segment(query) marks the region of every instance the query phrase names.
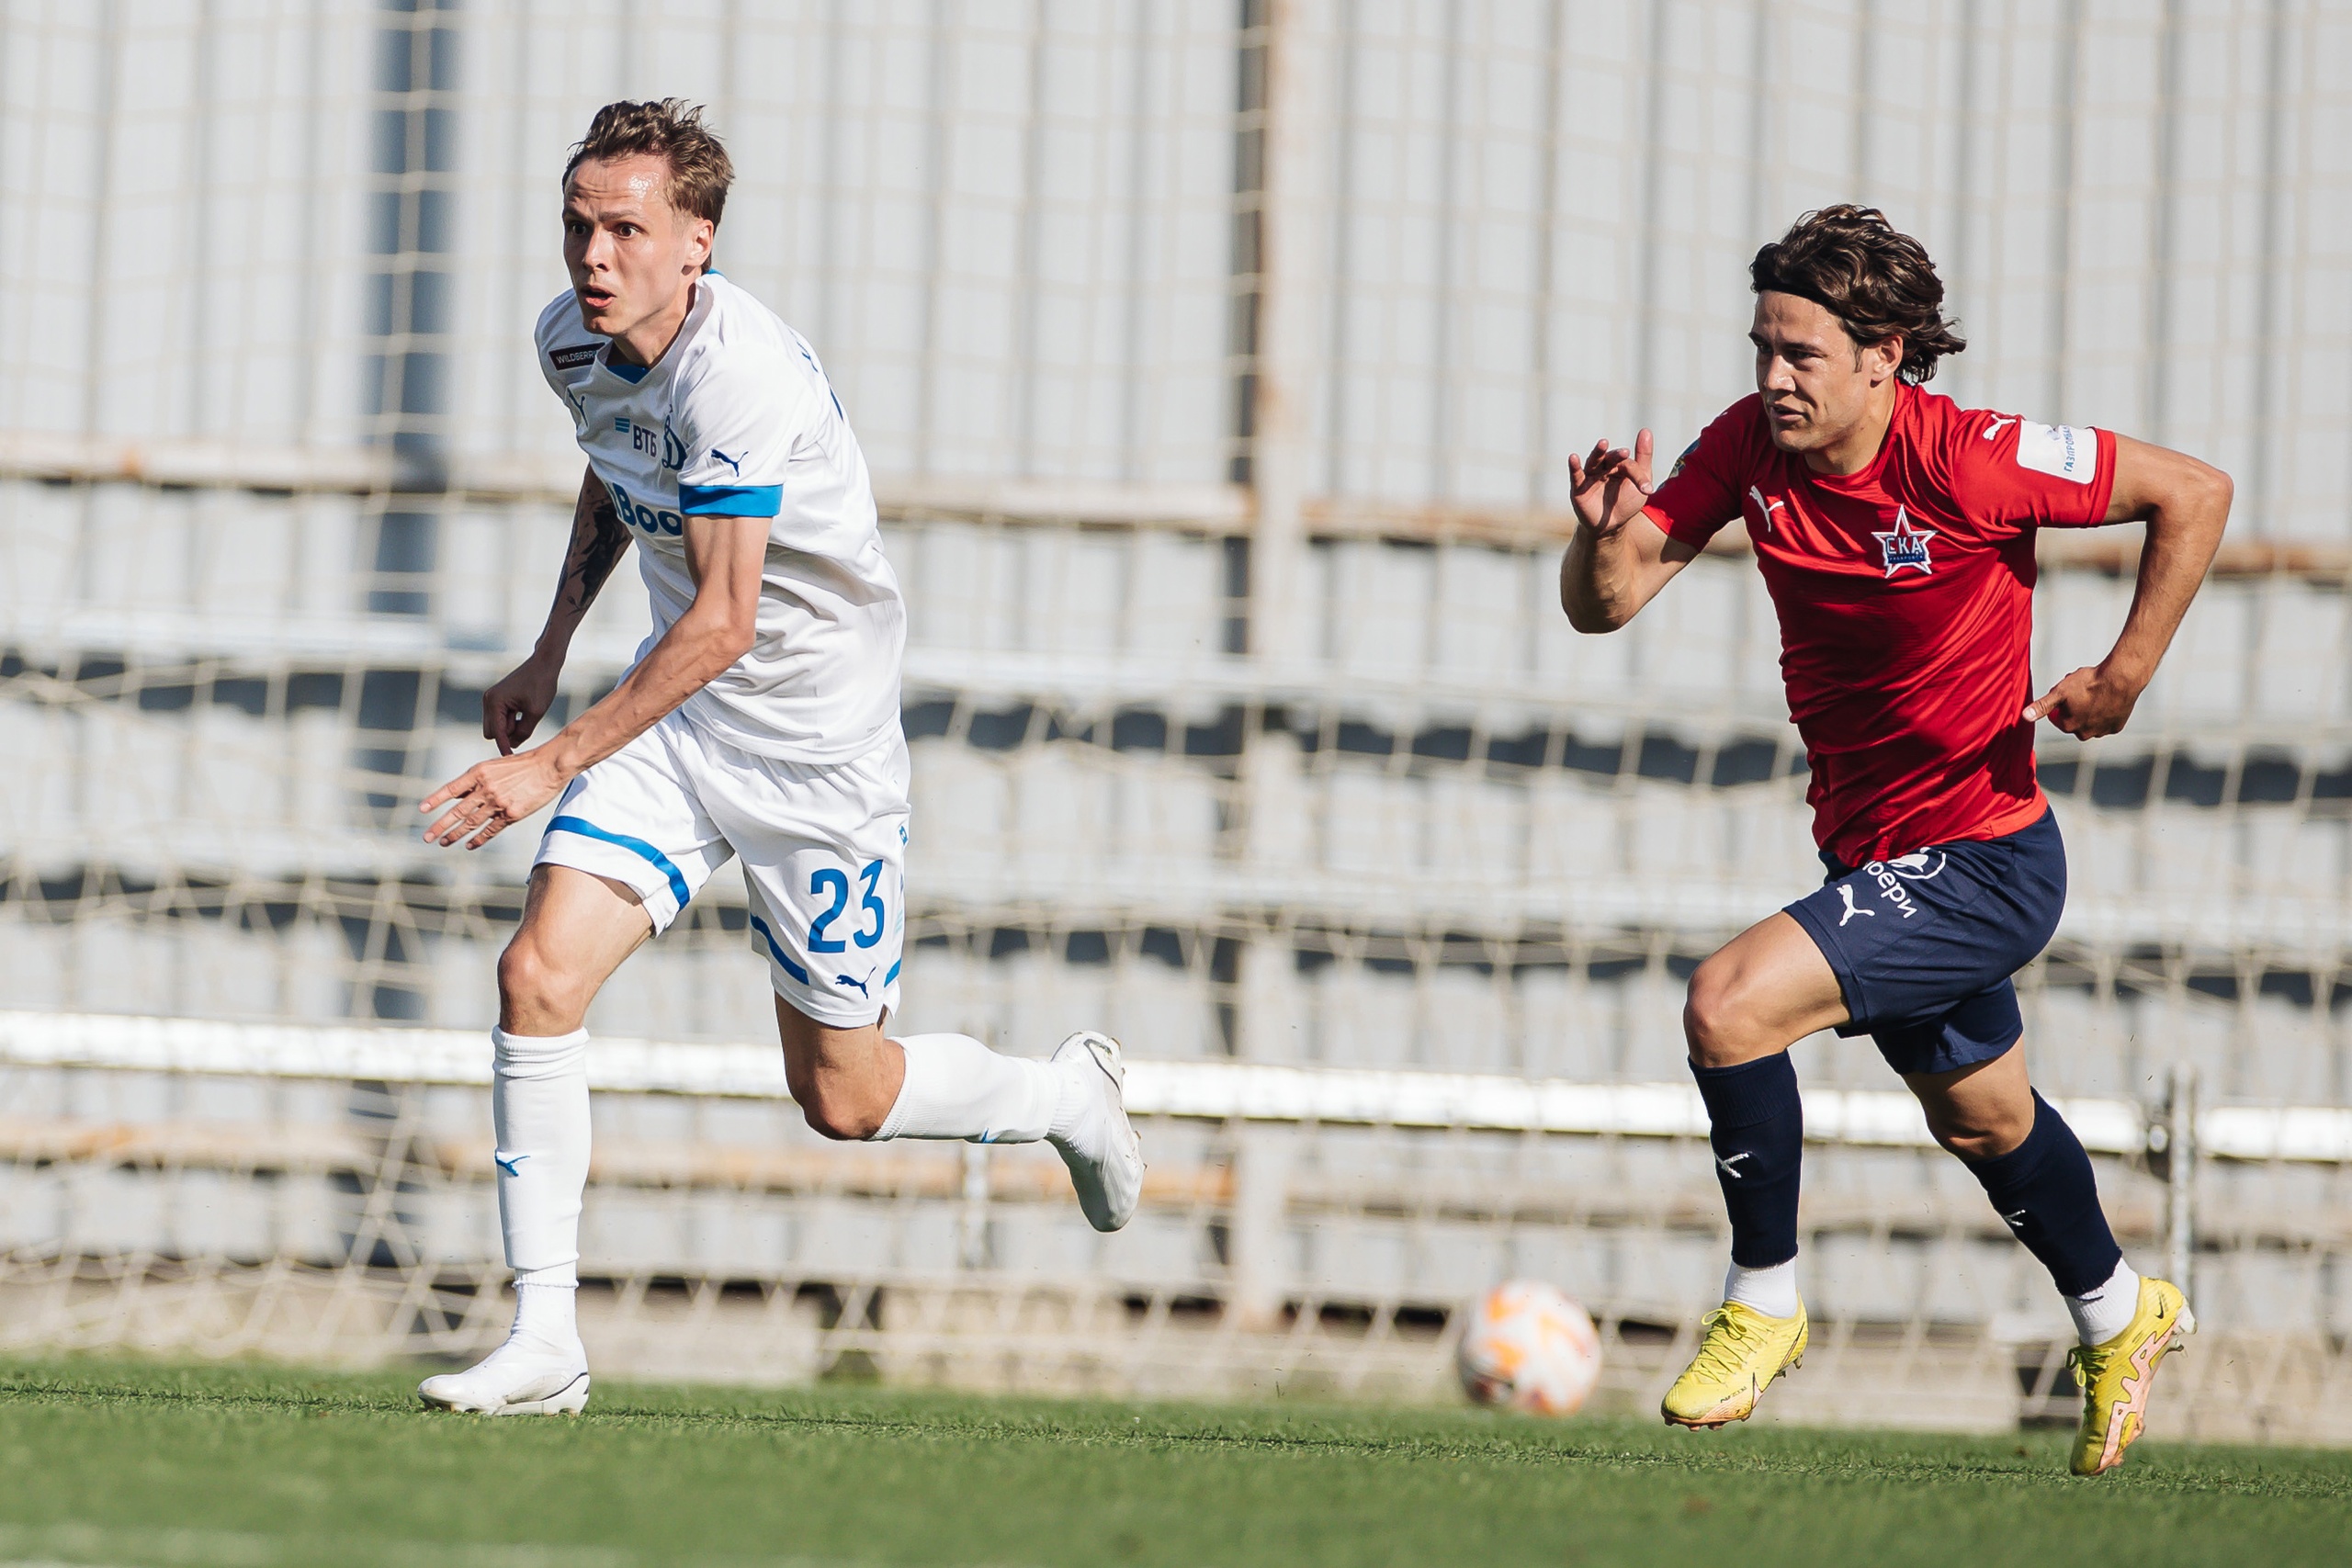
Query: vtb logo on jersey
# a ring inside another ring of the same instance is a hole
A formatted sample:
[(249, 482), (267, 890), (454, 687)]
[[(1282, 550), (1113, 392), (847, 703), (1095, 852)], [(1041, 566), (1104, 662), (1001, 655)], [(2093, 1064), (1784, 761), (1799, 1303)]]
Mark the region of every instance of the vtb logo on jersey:
[(1908, 522), (1906, 508), (1899, 506), (1892, 531), (1872, 533), (1882, 548), (1886, 579), (1891, 579), (1903, 568), (1912, 568), (1926, 575), (1933, 575), (1928, 544), (1937, 536), (1936, 531), (1916, 528)]
[(640, 421), (633, 421), (628, 415), (615, 417), (614, 427), (616, 433), (629, 435), (633, 451), (650, 455), (658, 452), (661, 470), (674, 471), (682, 468), (686, 458), (686, 449), (665, 420), (658, 433)]

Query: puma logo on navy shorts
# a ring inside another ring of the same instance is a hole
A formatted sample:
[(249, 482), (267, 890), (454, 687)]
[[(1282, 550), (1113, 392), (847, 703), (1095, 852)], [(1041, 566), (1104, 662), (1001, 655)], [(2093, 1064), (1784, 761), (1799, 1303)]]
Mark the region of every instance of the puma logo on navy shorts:
[(1842, 1036), (1869, 1033), (1887, 1061), (1900, 1073), (1944, 1073), (2000, 1056), (2022, 1035), (2022, 1021), (2011, 976), (2045, 948), (2057, 925), (2067, 888), (2064, 850), (2053, 813), (2046, 812), (2035, 824), (2002, 838), (1941, 844), (1856, 868), (1821, 852), (1829, 875), (1822, 888), (1786, 908), (1823, 952), (1838, 979), (1851, 1019), (1836, 1031)]

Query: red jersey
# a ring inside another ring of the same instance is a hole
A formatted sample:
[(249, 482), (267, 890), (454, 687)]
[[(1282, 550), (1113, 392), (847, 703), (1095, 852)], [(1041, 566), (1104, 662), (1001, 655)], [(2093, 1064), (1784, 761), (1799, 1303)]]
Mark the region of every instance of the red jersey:
[(1899, 384), (1891, 425), (1874, 461), (1853, 476), (1818, 474), (1771, 444), (1759, 396), (1746, 397), (1710, 424), (1654, 493), (1645, 511), (1674, 538), (1699, 547), (1736, 516), (1744, 520), (1781, 622), (1787, 702), (1808, 752), (1815, 841), (1851, 866), (1943, 841), (1996, 838), (2030, 825), (2046, 807), (2034, 773), (2032, 728), (2019, 715), (2032, 696), (2030, 660), (2035, 528), (2102, 523), (2114, 486), (2115, 438), (2105, 432), (2034, 424)]

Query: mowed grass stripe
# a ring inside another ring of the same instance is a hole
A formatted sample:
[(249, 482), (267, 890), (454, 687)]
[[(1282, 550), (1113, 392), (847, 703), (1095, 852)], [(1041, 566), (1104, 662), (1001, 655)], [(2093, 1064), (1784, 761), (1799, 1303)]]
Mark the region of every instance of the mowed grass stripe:
[(585, 1418), (489, 1421), (421, 1413), (405, 1377), (343, 1377), (271, 1369), (78, 1361), (0, 1366), (0, 1558), (130, 1563), (406, 1562), (602, 1564), (768, 1562), (953, 1564), (1645, 1563), (1734, 1548), (1743, 1566), (1951, 1562), (1956, 1553), (2011, 1563), (2079, 1563), (2129, 1551), (2135, 1563), (2352, 1562), (2352, 1455), (2143, 1444), (2120, 1473), (2088, 1483), (2064, 1475), (2063, 1434), (1990, 1438), (1754, 1428), (1702, 1436), (1627, 1422), (1538, 1423), (1469, 1412), (1284, 1406), (1233, 1408), (967, 1397), (840, 1388), (775, 1392), (600, 1385)]

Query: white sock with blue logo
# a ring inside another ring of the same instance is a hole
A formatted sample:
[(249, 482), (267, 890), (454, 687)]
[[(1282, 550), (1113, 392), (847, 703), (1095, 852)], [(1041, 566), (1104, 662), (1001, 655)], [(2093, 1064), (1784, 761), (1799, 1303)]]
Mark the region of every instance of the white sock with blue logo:
[(972, 1037), (949, 1032), (906, 1036), (895, 1042), (905, 1052), (906, 1074), (899, 1097), (872, 1141), (899, 1138), (970, 1140), (992, 1143), (1039, 1142), (1052, 1128), (1063, 1084), (1046, 1062), (1000, 1055)]
[(591, 1124), (585, 1056), (589, 1036), (584, 1029), (556, 1037), (519, 1036), (493, 1028), (493, 1081), (492, 1098), (496, 1141), (497, 1193), (507, 1262), (516, 1272), (518, 1329), (526, 1327), (558, 1341), (571, 1337), (579, 1225), (590, 1156)]

